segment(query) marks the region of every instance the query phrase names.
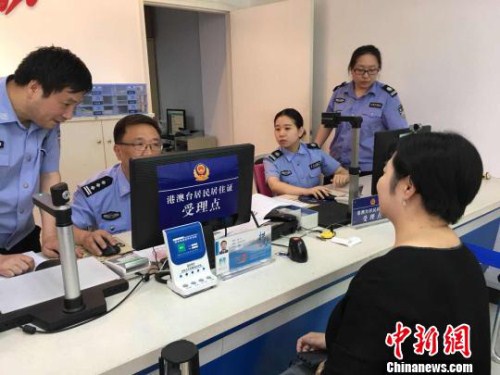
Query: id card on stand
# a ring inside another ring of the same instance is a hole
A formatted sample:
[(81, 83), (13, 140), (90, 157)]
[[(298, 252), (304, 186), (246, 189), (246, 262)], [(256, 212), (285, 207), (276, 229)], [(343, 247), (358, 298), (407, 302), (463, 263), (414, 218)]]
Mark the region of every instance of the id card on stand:
[(228, 278), (249, 270), (269, 263), (273, 261), (271, 246), (271, 226), (265, 226), (217, 239), (215, 243), (216, 274), (224, 278)]

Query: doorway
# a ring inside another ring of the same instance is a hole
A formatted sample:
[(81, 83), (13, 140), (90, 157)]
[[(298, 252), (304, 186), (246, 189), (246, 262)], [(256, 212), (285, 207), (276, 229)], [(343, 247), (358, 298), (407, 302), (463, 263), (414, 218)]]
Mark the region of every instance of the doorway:
[(204, 12), (157, 6), (145, 6), (145, 20), (153, 111), (159, 120), (163, 131), (167, 132), (166, 109), (184, 109), (186, 114), (186, 128), (200, 134), (217, 136), (219, 145), (232, 144), (232, 133), (230, 123), (229, 97), (230, 99), (229, 71), (226, 24), (227, 13)]

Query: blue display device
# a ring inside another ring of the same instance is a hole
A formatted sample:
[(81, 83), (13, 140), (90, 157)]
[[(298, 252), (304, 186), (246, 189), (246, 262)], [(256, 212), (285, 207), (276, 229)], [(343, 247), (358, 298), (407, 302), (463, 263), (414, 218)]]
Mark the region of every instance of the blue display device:
[(184, 297), (186, 297), (210, 288), (216, 286), (217, 282), (217, 278), (211, 272), (209, 265), (206, 247), (202, 226), (200, 222), (195, 222), (162, 230), (167, 249), (171, 279), (166, 284), (176, 293)]
[(196, 260), (203, 257), (206, 253), (206, 245), (201, 224), (198, 222), (193, 223), (171, 228), (165, 230), (166, 235), (167, 245), (170, 251), (170, 261), (175, 264), (178, 265)]

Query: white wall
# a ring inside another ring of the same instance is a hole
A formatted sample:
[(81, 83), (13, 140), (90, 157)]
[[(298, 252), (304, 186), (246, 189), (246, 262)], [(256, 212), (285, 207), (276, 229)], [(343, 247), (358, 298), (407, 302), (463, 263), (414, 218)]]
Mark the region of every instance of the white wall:
[(149, 82), (144, 55), (143, 15), (137, 0), (89, 0), (85, 1), (75, 0), (44, 0), (29, 8), (23, 1), (7, 16), (0, 14), (0, 76), (11, 74), (22, 59), (30, 52), (40, 46), (55, 45), (69, 48), (84, 61), (92, 73), (94, 82), (118, 83), (123, 82)]
[(352, 0), (348, 1), (316, 0), (315, 17), (314, 93), (313, 104), (314, 123), (318, 125), (321, 112), (325, 109), (333, 87), (348, 79), (347, 67), (352, 51), (362, 44), (374, 44), (381, 49), (383, 57), (383, 69), (380, 79), (397, 89), (403, 103), (409, 122), (431, 124), (435, 129), (457, 131), (469, 138), (479, 148), (486, 169), (493, 173), (496, 177), (500, 176), (499, 140), (500, 128), (497, 123), (500, 116), (500, 74), (498, 70), (500, 51), (498, 40), (500, 33), (500, 2), (496, 0), (471, 1), (467, 0), (382, 0), (374, 1)]

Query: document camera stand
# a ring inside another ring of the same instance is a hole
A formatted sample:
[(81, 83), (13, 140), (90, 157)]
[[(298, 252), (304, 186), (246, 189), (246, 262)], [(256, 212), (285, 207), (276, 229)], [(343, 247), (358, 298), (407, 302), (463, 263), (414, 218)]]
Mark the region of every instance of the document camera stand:
[(55, 331), (86, 320), (92, 317), (103, 314), (107, 311), (105, 297), (128, 289), (128, 282), (122, 279), (112, 281), (86, 289), (81, 292), (80, 288), (74, 244), (73, 229), (71, 217), (71, 208), (69, 204), (69, 194), (67, 184), (60, 183), (51, 187), (51, 194), (41, 193), (33, 196), (33, 202), (43, 210), (55, 217), (59, 244), (59, 250), (64, 288), (64, 296), (4, 314), (0, 314), (0, 332), (28, 323), (32, 323), (47, 331)]
[(338, 113), (324, 112), (321, 116), (321, 121), (325, 128), (337, 128), (341, 122), (348, 122), (352, 128), (352, 140), (351, 163), (349, 170), (350, 179), (349, 186), (348, 213), (351, 217), (353, 200), (359, 197), (359, 177), (360, 173), (359, 160), (359, 148), (360, 130), (363, 119), (359, 116), (342, 116)]

